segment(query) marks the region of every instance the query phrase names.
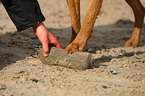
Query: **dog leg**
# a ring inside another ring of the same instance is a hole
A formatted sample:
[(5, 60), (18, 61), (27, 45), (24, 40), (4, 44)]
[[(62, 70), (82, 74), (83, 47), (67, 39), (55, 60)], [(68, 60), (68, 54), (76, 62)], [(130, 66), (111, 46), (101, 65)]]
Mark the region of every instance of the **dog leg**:
[(67, 53), (72, 53), (78, 51), (83, 51), (86, 45), (88, 40), (91, 36), (93, 29), (94, 24), (97, 16), (99, 12), (100, 8), (102, 4), (103, 0), (90, 0), (90, 2), (89, 7), (83, 22), (81, 27), (80, 31), (74, 41), (68, 45), (66, 49)]
[(140, 0), (126, 0), (126, 1), (132, 9), (134, 13), (135, 19), (135, 25), (131, 38), (127, 41), (126, 42), (124, 46), (127, 47), (137, 47), (138, 43), (139, 45), (140, 39), (140, 35), (143, 25), (144, 20), (145, 10), (144, 6), (141, 4)]
[(80, 0), (67, 0), (68, 5), (69, 7), (71, 19), (72, 29), (72, 33), (70, 43), (74, 40), (79, 32), (81, 27), (80, 18)]

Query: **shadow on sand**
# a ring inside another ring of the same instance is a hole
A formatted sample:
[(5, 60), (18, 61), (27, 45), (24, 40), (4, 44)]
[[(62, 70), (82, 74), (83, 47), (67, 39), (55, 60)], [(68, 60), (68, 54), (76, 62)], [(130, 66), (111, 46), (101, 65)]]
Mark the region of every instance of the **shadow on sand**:
[[(34, 48), (36, 46), (41, 46), (41, 44), (37, 37), (34, 34), (31, 28), (22, 32), (20, 32), (8, 33), (4, 35), (0, 36), (0, 70), (9, 65), (19, 60), (22, 60), (26, 58), (27, 57), (33, 56), (36, 52)], [(126, 20), (120, 20), (114, 24), (104, 25), (100, 26), (96, 26), (94, 27), (94, 31), (91, 38), (90, 38), (86, 47), (86, 49), (89, 48), (91, 48), (96, 51), (96, 50), (107, 49), (115, 48), (119, 47), (123, 47), (125, 41), (129, 39), (131, 35), (133, 28), (134, 25), (133, 22)], [(48, 30), (52, 32), (58, 39), (64, 48), (68, 45), (70, 39), (71, 33), (71, 28), (69, 27), (70, 28), (65, 28), (59, 29), (49, 28)], [(105, 61), (104, 58), (104, 57), (97, 59), (100, 60), (100, 63), (104, 62), (108, 62), (113, 58), (120, 58), (130, 56), (130, 57), (135, 54), (143, 54), (144, 52), (135, 53), (134, 52), (130, 53), (127, 53), (121, 56), (113, 57), (111, 56), (105, 57)], [(142, 32), (141, 39), (139, 46), (141, 46), (145, 45), (145, 32), (144, 34), (145, 26)], [(127, 55), (130, 54), (132, 55)], [(2, 30), (1, 28), (0, 30)]]

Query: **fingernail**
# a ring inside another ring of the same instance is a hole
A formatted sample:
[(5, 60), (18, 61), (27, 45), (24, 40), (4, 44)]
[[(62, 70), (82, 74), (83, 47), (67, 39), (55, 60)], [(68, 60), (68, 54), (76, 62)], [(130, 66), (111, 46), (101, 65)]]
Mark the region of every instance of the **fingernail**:
[(45, 57), (49, 56), (47, 55), (49, 54), (44, 54)]

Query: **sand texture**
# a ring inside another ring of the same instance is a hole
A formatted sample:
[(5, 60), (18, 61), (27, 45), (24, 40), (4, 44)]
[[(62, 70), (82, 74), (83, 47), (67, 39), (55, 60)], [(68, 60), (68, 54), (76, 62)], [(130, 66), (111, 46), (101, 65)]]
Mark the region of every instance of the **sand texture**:
[[(86, 70), (82, 70), (72, 69), (60, 66), (50, 66), (42, 63), (38, 57), (35, 48), (41, 46), (40, 42), (31, 29), (26, 30), (22, 32), (17, 33), (15, 27), (7, 15), (2, 5), (0, 5), (0, 96), (145, 96), (145, 31), (145, 23), (142, 30), (140, 42), (139, 46), (135, 48), (125, 48), (123, 47), (126, 40), (130, 38), (133, 29), (134, 23), (134, 17), (131, 8), (126, 4), (125, 0), (104, 0), (101, 10), (98, 16), (94, 27), (92, 36), (89, 40), (86, 47), (85, 52), (92, 55), (94, 59), (94, 67)], [(71, 26), (69, 10), (67, 4), (66, 0), (39, 0), (42, 12), (46, 19), (45, 24), (49, 31), (51, 31), (58, 39), (62, 45), (64, 49), (69, 43), (71, 35)], [(81, 22), (84, 18), (89, 5), (89, 0), (81, 0)], [(145, 4), (145, 0), (141, 0), (144, 6)]]

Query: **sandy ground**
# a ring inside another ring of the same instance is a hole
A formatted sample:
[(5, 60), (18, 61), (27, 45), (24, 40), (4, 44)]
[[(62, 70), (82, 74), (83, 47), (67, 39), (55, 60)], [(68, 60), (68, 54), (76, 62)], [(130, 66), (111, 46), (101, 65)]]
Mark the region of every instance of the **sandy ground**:
[[(134, 20), (133, 13), (124, 0), (104, 0), (101, 11), (96, 21), (94, 28), (94, 32), (88, 43), (86, 47), (86, 51), (91, 51), (95, 59), (95, 68), (84, 71), (70, 69), (57, 66), (50, 66), (42, 64), (40, 60), (37, 57), (34, 47), (41, 45), (37, 37), (33, 33), (32, 29), (28, 29), (23, 32), (18, 33), (6, 13), (2, 5), (0, 5), (0, 96), (145, 96), (145, 83), (142, 83), (142, 80), (145, 79), (145, 25), (142, 31), (139, 47), (135, 48), (124, 48), (123, 46), (126, 40), (130, 38), (133, 28)], [(66, 0), (39, 0), (42, 11), (46, 18), (45, 24), (50, 31), (56, 36), (63, 46), (64, 49), (68, 44), (70, 39), (71, 31), (70, 17), (68, 8)], [(84, 17), (89, 4), (89, 0), (81, 0), (81, 7), (82, 21)], [(144, 6), (145, 4), (145, 0), (142, 0)]]

